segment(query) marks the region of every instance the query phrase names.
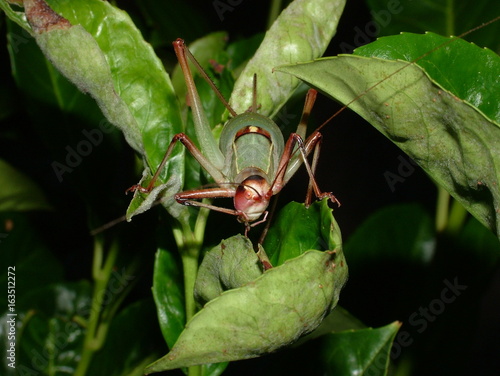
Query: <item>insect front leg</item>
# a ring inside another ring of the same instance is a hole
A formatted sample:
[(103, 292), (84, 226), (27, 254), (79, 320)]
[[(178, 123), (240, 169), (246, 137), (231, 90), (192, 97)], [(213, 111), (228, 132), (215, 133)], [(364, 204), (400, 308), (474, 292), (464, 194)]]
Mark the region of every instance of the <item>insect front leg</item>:
[(219, 184), (223, 183), (226, 179), (220, 170), (215, 166), (211, 162), (208, 158), (206, 158), (187, 135), (183, 133), (180, 133), (175, 135), (170, 143), (164, 156), (153, 177), (147, 187), (143, 187), (140, 185), (135, 185), (127, 189), (126, 193), (130, 191), (133, 192), (139, 190), (140, 192), (147, 193), (151, 192), (161, 172), (169, 158), (175, 145), (179, 141), (183, 144), (198, 162), (214, 179)]
[[(335, 202), (340, 206), (338, 199), (330, 192), (322, 192), (319, 188), (314, 176), (319, 158), (320, 148), (322, 137), (321, 133), (315, 131), (307, 140), (305, 144), (303, 140), (305, 138), (309, 116), (314, 105), (317, 95), (317, 91), (310, 88), (306, 96), (303, 112), (296, 133), (292, 133), (288, 139), (278, 166), (278, 172), (272, 185), (272, 189), (273, 195), (279, 192), (286, 184), (303, 162), (309, 175), (309, 183), (305, 203), (308, 207), (311, 202), (311, 198), (313, 190), (318, 200), (326, 197)], [(307, 158), (314, 149), (312, 164), (309, 164)]]
[(310, 149), (314, 149), (312, 163), (309, 165), (304, 155), (301, 151), (303, 157), (305, 161), (305, 165), (310, 177), (306, 196), (305, 205), (308, 206), (311, 204), (312, 198), (312, 192), (314, 191), (315, 195), (318, 199), (327, 198), (334, 202), (339, 206), (341, 205), (340, 201), (330, 192), (323, 192), (320, 190), (314, 177), (316, 171), (317, 165), (319, 158), (322, 140), (323, 136), (320, 132), (315, 131), (308, 139), (304, 148), (306, 151), (306, 155), (310, 154)]
[[(288, 172), (293, 153), (296, 145), (299, 152), (300, 163), (304, 164), (309, 176), (309, 187), (306, 199), (306, 205), (309, 205), (311, 200), (310, 198), (311, 194), (310, 190), (314, 191), (315, 195), (318, 199), (328, 198), (340, 206), (340, 203), (336, 197), (330, 192), (325, 192), (321, 191), (315, 179), (314, 174), (319, 156), (320, 146), (322, 135), (318, 132), (314, 132), (308, 139), (305, 145), (300, 135), (296, 133), (292, 133), (287, 141), (281, 160), (280, 160), (278, 172), (272, 186), (273, 194), (277, 194), (287, 183), (288, 181), (293, 175)], [(309, 153), (314, 149), (315, 150), (312, 166), (307, 159)], [(294, 162), (293, 167), (295, 170), (298, 165)]]
[(181, 192), (175, 195), (176, 201), (184, 205), (200, 207), (236, 216), (240, 222), (245, 224), (245, 235), (246, 237), (250, 228), (266, 221), (269, 212), (265, 211), (263, 219), (257, 222), (252, 223), (249, 217), (243, 212), (239, 210), (231, 209), (217, 206), (198, 201), (205, 198), (233, 198), (236, 193), (236, 189), (232, 188), (222, 188), (218, 188), (200, 189)]

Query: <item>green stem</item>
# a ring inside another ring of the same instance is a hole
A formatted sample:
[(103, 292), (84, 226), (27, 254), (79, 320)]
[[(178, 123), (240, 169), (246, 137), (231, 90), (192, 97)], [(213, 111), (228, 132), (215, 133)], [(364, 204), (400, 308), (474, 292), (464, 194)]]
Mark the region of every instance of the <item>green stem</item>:
[[(200, 209), (193, 231), (187, 222), (179, 219), (178, 223), (181, 227), (174, 227), (173, 232), (181, 257), (183, 266), (185, 302), (186, 323), (196, 314), (196, 304), (194, 298), (194, 287), (196, 279), (200, 254), (203, 242), (206, 223), (209, 211), (207, 208)], [(202, 376), (202, 366), (192, 366), (188, 368), (188, 376)]]
[(454, 17), (455, 19), (454, 4), (455, 0), (448, 0), (446, 6), (445, 16), (446, 28), (446, 32), (449, 37), (455, 33), (455, 28)]
[(436, 215), (435, 219), (436, 225), (436, 229), (437, 233), (443, 232), (446, 228), (448, 224), (449, 206), (450, 200), (450, 196), (448, 192), (442, 187), (438, 186), (438, 193), (436, 209)]
[(451, 198), (449, 194), (445, 189), (438, 187), (438, 195), (436, 213), (436, 229), (437, 233), (446, 233), (453, 236), (457, 235), (464, 225), (468, 213), (464, 207), (458, 202), (454, 200), (452, 202), (450, 211), (450, 202)]
[(104, 295), (118, 252), (117, 244), (113, 244), (106, 258), (104, 265), (102, 263), (104, 252), (102, 239), (96, 239), (94, 245), (94, 254), (92, 272), (94, 281), (94, 285), (90, 315), (86, 329), (81, 358), (77, 368), (74, 374), (76, 376), (85, 376), (93, 355), (102, 345), (104, 341), (103, 331), (101, 327), (100, 318)]
[(468, 214), (467, 210), (458, 201), (454, 201), (451, 209), (448, 223), (447, 232), (451, 235), (456, 235), (460, 232), (463, 227)]

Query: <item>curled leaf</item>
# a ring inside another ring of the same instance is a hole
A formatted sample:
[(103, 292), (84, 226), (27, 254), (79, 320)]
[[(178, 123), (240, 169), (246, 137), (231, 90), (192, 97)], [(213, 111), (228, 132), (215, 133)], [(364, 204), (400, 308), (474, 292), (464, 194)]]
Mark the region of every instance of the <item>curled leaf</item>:
[(262, 273), (259, 259), (256, 254), (249, 239), (241, 235), (237, 235), (222, 242), (211, 250), (206, 254), (200, 267), (198, 273), (195, 286), (195, 298), (202, 305), (217, 297), (224, 291), (239, 287), (258, 278)]
[(329, 251), (325, 252), (311, 250), (268, 271), (254, 281), (239, 288), (227, 291), (211, 301), (189, 322), (171, 351), (165, 356), (146, 368), (146, 374), (188, 366), (251, 358), (274, 351), (295, 341), (301, 336), (315, 329), (338, 302), (340, 291), (347, 279), (347, 266), (342, 252)]
[(279, 212), (273, 225), (269, 231), (264, 242), (264, 247), (270, 259), (271, 264), (275, 266), (280, 265), (287, 260), (298, 256), (310, 249), (323, 250), (334, 250), (341, 249), (342, 245), (342, 241), (340, 229), (335, 219), (332, 214), (332, 209), (328, 206), (329, 200), (325, 198), (324, 200), (315, 202), (307, 208), (303, 203), (291, 202), (288, 204)]

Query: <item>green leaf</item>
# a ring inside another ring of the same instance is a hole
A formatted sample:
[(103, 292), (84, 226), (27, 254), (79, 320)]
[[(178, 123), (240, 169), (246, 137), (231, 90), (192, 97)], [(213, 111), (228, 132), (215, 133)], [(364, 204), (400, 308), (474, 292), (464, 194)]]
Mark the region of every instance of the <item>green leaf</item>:
[[(485, 226), (500, 235), (500, 192), (497, 188), (499, 183), (496, 171), (500, 164), (500, 130), (497, 120), (490, 120), (485, 116), (498, 116), (493, 114), (484, 115), (470, 104), (457, 98), (456, 94), (449, 93), (431, 79), (416, 65), (355, 56), (322, 59), (311, 63), (279, 68), (281, 71), (293, 74), (350, 107), (368, 121), (404, 151), (428, 173), (434, 180), (454, 197)], [(432, 63), (441, 71), (458, 71), (449, 65), (463, 65), (462, 76), (476, 75), (489, 77), (473, 97), (491, 98), (484, 102), (489, 108), (500, 84), (500, 59), (487, 50), (483, 50), (473, 45), (454, 42), (446, 45), (445, 49), (460, 51), (453, 56), (439, 59), (440, 54), (431, 53), (427, 58), (438, 56), (438, 61)], [(478, 61), (486, 55), (486, 65), (468, 67), (469, 55), (476, 56)], [(407, 44), (405, 39), (397, 48), (403, 50)], [(454, 87), (455, 78), (447, 77)], [(466, 54), (465, 60), (461, 63), (460, 56)], [(426, 35), (418, 38), (435, 38)], [(459, 83), (463, 79), (456, 77)]]
[(416, 204), (406, 204), (385, 207), (374, 213), (363, 222), (349, 238), (345, 246), (346, 251), (349, 256), (349, 261), (361, 265), (367, 260), (373, 260), (384, 258), (396, 261), (397, 260), (414, 264), (424, 264), (429, 262), (433, 259), (436, 249), (435, 231), (433, 221), (429, 214), (420, 206)]
[[(179, 110), (171, 82), (160, 60), (156, 55), (151, 47), (144, 39), (128, 15), (123, 11), (112, 6), (108, 3), (95, 0), (77, 0), (70, 3), (59, 0), (49, 2), (57, 12), (61, 12), (71, 23), (83, 25), (94, 38), (108, 60), (116, 90), (120, 96), (129, 108), (137, 122), (142, 135), (142, 140), (150, 167), (155, 169), (161, 160), (168, 144), (174, 134), (182, 131), (182, 124)], [(170, 166), (179, 174), (177, 167), (173, 162)], [(167, 176), (168, 167), (161, 177)]]
[(105, 343), (101, 350), (95, 354), (86, 374), (96, 376), (102, 375), (111, 376), (142, 376), (144, 367), (159, 355), (158, 341), (157, 341), (159, 335), (157, 325), (154, 319), (155, 315), (154, 305), (151, 299), (136, 302), (122, 310), (112, 321), (109, 330)]
[(16, 23), (21, 27), (26, 30), (29, 30), (29, 26), (28, 22), (27, 22), (23, 12), (13, 10), (9, 3), (5, 0), (0, 0), (0, 9), (2, 9), (8, 17), (10, 19)]
[(303, 254), (307, 250), (311, 249), (322, 250), (332, 250), (341, 249), (342, 241), (340, 229), (333, 216), (332, 211), (328, 205), (329, 200), (324, 200), (315, 202), (307, 209), (304, 204), (293, 202), (287, 204), (279, 213), (264, 242), (264, 248), (270, 259), (272, 265), (276, 266), (281, 264), (285, 261)]
[(341, 306), (337, 305), (334, 310), (330, 313), (314, 331), (300, 339), (293, 347), (298, 347), (306, 342), (310, 341), (319, 337), (336, 332), (364, 329), (367, 327), (362, 322), (351, 314)]
[(267, 33), (261, 45), (236, 82), (230, 101), (231, 105), (237, 113), (242, 113), (252, 106), (253, 76), (257, 73), (258, 85), (258, 93), (266, 93), (266, 96), (260, 95), (257, 102), (261, 105), (259, 112), (263, 115), (273, 117), (292, 94), (299, 84), (299, 80), (289, 76), (273, 72), (273, 68), (280, 65), (305, 61), (320, 57), (324, 52), (336, 30), (337, 24), (345, 4), (345, 0), (295, 0), (281, 13)]
[[(53, 13), (47, 12), (45, 18), (27, 17), (36, 30), (35, 34), (37, 41), (44, 53), (59, 70), (82, 91), (90, 93), (96, 100), (108, 121), (117, 126), (122, 130), (131, 146), (142, 154), (150, 171), (154, 171), (162, 159), (167, 146), (174, 134), (181, 132), (183, 128), (178, 104), (171, 84), (162, 64), (149, 44), (145, 42), (140, 33), (126, 13), (105, 2), (94, 0), (87, 1), (77, 0), (70, 2), (59, 0), (50, 0), (49, 4), (62, 18)], [(183, 182), (183, 148), (177, 148), (174, 152), (166, 168), (161, 172), (160, 181), (165, 183), (174, 170), (176, 179)], [(34, 15), (30, 10), (34, 5), (30, 2), (26, 2), (27, 12)], [(49, 26), (43, 23), (50, 19), (55, 22)], [(138, 201), (142, 201), (142, 195), (136, 195)], [(132, 205), (140, 206), (141, 202)]]
[(184, 305), (184, 293), (180, 262), (174, 256), (170, 251), (160, 248), (156, 254), (153, 277), (153, 295), (156, 305), (158, 319), (163, 336), (170, 349), (173, 347), (184, 327), (186, 320), (186, 315)]
[(256, 279), (262, 274), (262, 269), (261, 264), (253, 248), (252, 244), (248, 238), (241, 235), (237, 235), (224, 241), (205, 254), (202, 264), (198, 271), (194, 292), (196, 300), (202, 305), (217, 297), (225, 291), (243, 286), (243, 285)]
[(188, 324), (171, 351), (165, 356), (148, 367), (145, 373), (150, 373), (192, 365), (250, 358), (273, 351), (295, 341), (302, 335), (314, 330), (337, 303), (340, 291), (347, 278), (347, 266), (342, 252), (330, 252), (309, 251), (304, 254), (266, 272), (262, 276), (240, 288), (227, 291), (207, 304)]
[(47, 201), (43, 193), (31, 179), (22, 173), (18, 171), (1, 158), (0, 160), (0, 186), (2, 186), (2, 190), (0, 194), (0, 211), (19, 211), (42, 210), (50, 210), (51, 206)]
[(68, 20), (45, 8), (38, 2), (28, 1), (24, 3), (27, 18), (34, 32), (35, 39), (44, 54), (60, 72), (72, 82), (83, 92), (88, 92), (97, 102), (103, 113), (110, 122), (121, 129), (130, 145), (138, 152), (143, 149), (138, 126), (126, 104), (115, 90), (111, 69), (105, 56), (94, 38), (82, 25), (70, 24)]
[[(73, 374), (77, 366), (84, 338), (85, 330), (72, 319), (76, 316), (86, 317), (92, 308), (90, 299), (91, 291), (90, 285), (85, 282), (77, 283), (61, 283), (34, 290), (17, 301), (16, 308), (18, 315), (16, 320), (23, 323), (17, 328), (18, 332), (17, 342), (18, 346), (16, 354), (17, 371), (21, 374), (33, 374), (37, 372), (50, 375), (61, 374)], [(1, 319), (2, 323), (9, 318), (4, 315)]]
[(394, 338), (401, 325), (400, 323), (395, 322), (386, 326), (375, 329), (370, 328), (353, 331), (349, 331), (326, 335), (323, 341), (321, 350), (326, 370), (326, 375), (364, 375), (383, 376), (387, 375), (390, 358), (390, 352)]
[[(144, 147), (143, 155), (147, 165), (151, 171), (155, 171), (160, 163), (173, 135), (183, 130), (179, 107), (169, 78), (160, 60), (135, 26), (129, 16), (124, 12), (105, 2), (80, 0), (69, 3), (60, 0), (50, 2), (56, 11), (60, 12), (73, 23), (78, 23), (86, 27), (87, 31), (93, 36), (109, 63), (113, 81), (117, 92), (129, 109), (137, 123), (141, 139), (141, 143)], [(183, 148), (176, 148), (167, 165), (160, 175), (160, 182), (166, 182), (174, 170), (177, 181), (183, 181)], [(136, 200), (142, 201), (142, 195), (136, 194)]]
[(455, 39), (445, 38), (432, 33), (428, 33), (424, 35), (405, 33), (397, 36), (382, 38), (375, 42), (357, 49), (354, 54), (361, 56), (382, 58), (388, 60), (396, 60), (413, 61), (434, 48), (438, 48), (428, 56), (417, 61), (418, 65), (423, 68), (429, 77), (440, 86), (479, 110), (496, 123), (500, 123), (500, 109), (497, 102), (497, 94), (500, 89), (500, 57), (489, 49), (482, 49), (461, 39)]

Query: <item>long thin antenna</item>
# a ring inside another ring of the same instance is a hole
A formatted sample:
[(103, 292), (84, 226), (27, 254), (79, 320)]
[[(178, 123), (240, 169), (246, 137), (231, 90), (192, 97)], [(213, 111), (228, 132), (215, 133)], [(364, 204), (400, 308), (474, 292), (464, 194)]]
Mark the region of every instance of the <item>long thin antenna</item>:
[(257, 74), (254, 73), (253, 78), (253, 83), (252, 102), (252, 112), (256, 112), (257, 110)]
[(350, 101), (337, 111), (329, 118), (315, 130), (319, 131), (325, 126), (334, 118), (337, 116), (352, 104), (369, 92), (377, 87), (388, 79), (397, 74), (404, 69), (413, 64), (428, 56), (437, 50), (453, 42), (458, 39), (460, 39), (477, 30), (487, 26), (499, 20), (500, 20), (500, 15), (491, 20), (484, 23), (453, 38), (439, 45), (428, 51), (424, 54), (411, 61), (406, 65), (399, 68), (386, 77), (382, 80), (371, 86), (362, 92)]

